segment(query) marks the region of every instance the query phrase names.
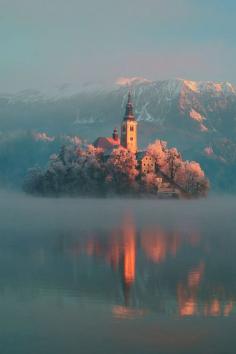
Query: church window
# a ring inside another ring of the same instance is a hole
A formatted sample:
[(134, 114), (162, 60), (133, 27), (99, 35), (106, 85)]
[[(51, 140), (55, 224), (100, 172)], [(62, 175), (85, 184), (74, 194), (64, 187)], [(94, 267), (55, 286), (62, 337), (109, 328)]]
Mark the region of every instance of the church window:
[(134, 127), (132, 126), (130, 126), (130, 131), (134, 131)]
[(133, 141), (133, 137), (130, 137), (130, 141)]

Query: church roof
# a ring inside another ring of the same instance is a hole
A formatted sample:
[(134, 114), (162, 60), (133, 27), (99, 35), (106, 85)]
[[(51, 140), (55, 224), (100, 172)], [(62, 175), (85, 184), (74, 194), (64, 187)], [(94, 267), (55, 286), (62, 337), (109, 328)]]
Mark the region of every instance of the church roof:
[(120, 139), (114, 139), (111, 137), (101, 137), (97, 138), (93, 145), (97, 148), (102, 148), (103, 150), (107, 150), (115, 148), (120, 147)]

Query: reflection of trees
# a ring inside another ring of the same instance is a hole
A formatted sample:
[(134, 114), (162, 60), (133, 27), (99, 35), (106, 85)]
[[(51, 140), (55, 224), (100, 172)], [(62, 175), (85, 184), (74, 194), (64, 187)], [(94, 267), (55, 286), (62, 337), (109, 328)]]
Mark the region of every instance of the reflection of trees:
[(203, 276), (205, 265), (202, 261), (198, 266), (194, 268), (188, 273), (187, 280), (186, 284), (179, 282), (177, 288), (177, 296), (179, 311), (179, 315), (182, 316), (190, 316), (197, 315), (198, 313), (198, 305), (197, 301), (198, 295), (198, 290)]
[(155, 263), (159, 263), (165, 261), (168, 254), (175, 256), (180, 245), (181, 240), (179, 234), (175, 233), (167, 234), (163, 230), (159, 229), (147, 228), (142, 231), (141, 236), (141, 243), (143, 251), (150, 260)]
[(177, 295), (179, 311), (179, 316), (192, 316), (196, 315), (213, 316), (229, 316), (233, 309), (233, 300), (225, 298), (225, 292), (223, 288), (212, 291), (213, 296), (202, 301), (198, 301), (201, 282), (204, 274), (205, 264), (204, 262), (200, 262), (198, 266), (194, 268), (188, 273), (187, 280), (186, 284), (179, 282), (177, 289)]

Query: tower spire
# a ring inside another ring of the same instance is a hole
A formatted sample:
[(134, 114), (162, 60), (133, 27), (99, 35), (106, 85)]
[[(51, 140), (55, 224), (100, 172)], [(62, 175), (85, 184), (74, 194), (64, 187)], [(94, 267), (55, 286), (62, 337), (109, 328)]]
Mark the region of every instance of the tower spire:
[(133, 111), (133, 106), (131, 92), (129, 89), (128, 96), (128, 100), (126, 106), (126, 110), (124, 120), (135, 120), (135, 117)]
[(131, 103), (131, 90), (129, 90), (128, 95), (128, 103)]

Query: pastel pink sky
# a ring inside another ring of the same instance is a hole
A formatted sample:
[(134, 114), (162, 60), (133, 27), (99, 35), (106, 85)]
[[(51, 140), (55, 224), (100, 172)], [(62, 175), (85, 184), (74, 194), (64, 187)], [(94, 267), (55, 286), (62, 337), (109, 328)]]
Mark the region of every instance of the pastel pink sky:
[(236, 9), (236, 3), (232, 0), (167, 0), (99, 0), (55, 0), (51, 1), (41, 0), (0, 0), (1, 9), (0, 26), (1, 53), (0, 60), (0, 91), (14, 91), (29, 88), (45, 88), (66, 83), (107, 82), (112, 83), (120, 76), (142, 76), (152, 80), (179, 77), (196, 80), (230, 81), (236, 84), (236, 53), (234, 16)]

